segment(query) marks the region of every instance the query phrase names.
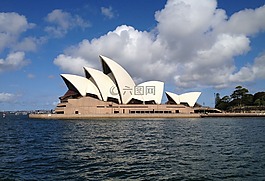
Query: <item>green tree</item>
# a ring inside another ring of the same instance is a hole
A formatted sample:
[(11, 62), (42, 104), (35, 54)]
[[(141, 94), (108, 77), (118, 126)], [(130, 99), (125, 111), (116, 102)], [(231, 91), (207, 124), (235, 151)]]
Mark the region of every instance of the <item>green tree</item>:
[(257, 106), (262, 106), (262, 101), (260, 99), (256, 99), (254, 102), (254, 105)]
[(241, 87), (243, 86), (238, 86), (234, 89), (236, 89), (231, 95), (230, 97), (233, 99), (242, 99), (245, 94), (249, 92), (248, 89)]
[(219, 104), (221, 100), (220, 95), (220, 93), (216, 93), (215, 96), (215, 108), (217, 104), (218, 105)]
[(241, 86), (238, 86), (234, 89), (237, 89), (229, 96), (233, 99), (233, 103), (238, 103), (236, 104), (240, 105), (242, 104), (242, 100), (243, 98), (246, 94), (247, 93), (249, 92), (248, 89), (245, 88)]
[(251, 94), (245, 94), (242, 98), (241, 104), (248, 106), (252, 106), (253, 104), (253, 100), (254, 96)]
[(229, 96), (225, 96), (220, 100), (223, 102), (229, 103), (231, 99), (230, 98)]
[(221, 99), (220, 100), (216, 106), (214, 107), (221, 110), (228, 110), (228, 109), (230, 105), (229, 104), (230, 100), (231, 100), (229, 96), (225, 96)]
[(230, 96), (225, 96), (221, 98), (219, 93), (216, 93), (215, 98), (215, 108), (222, 110), (228, 110), (232, 111), (236, 109), (240, 110), (247, 109), (249, 108), (244, 107), (246, 108), (242, 107), (243, 105), (248, 106), (265, 106), (265, 92), (258, 92), (253, 95), (248, 93), (249, 92), (248, 89), (241, 86), (237, 86), (233, 92)]
[[(255, 105), (264, 105), (261, 103), (265, 101), (265, 92), (258, 92), (254, 94), (253, 101)], [(260, 102), (259, 103), (259, 104), (256, 103)]]

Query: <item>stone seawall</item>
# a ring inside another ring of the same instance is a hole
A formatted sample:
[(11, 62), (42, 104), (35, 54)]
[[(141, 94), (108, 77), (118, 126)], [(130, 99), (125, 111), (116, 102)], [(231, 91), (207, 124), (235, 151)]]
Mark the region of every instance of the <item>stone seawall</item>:
[(131, 119), (144, 118), (201, 118), (214, 117), (218, 118), (225, 117), (265, 117), (265, 113), (209, 113), (207, 114), (90, 114), (86, 115), (76, 114), (71, 115), (57, 114), (29, 114), (29, 118), (40, 119), (100, 119), (127, 118)]
[(201, 117), (265, 117), (265, 113), (209, 113), (207, 114), (202, 114)]
[(75, 114), (71, 115), (57, 114), (29, 114), (29, 118), (42, 119), (100, 119), (119, 118), (133, 118), (131, 119), (138, 118), (201, 118), (201, 114), (91, 114), (87, 115)]

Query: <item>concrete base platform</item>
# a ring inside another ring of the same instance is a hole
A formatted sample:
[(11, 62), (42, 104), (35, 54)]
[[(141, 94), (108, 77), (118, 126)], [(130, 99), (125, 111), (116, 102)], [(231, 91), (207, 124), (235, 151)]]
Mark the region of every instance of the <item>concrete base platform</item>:
[(265, 117), (265, 113), (209, 113), (207, 114), (202, 114), (201, 117)]
[(201, 114), (91, 114), (87, 115), (75, 114), (71, 115), (59, 114), (29, 114), (29, 118), (42, 119), (100, 119), (119, 118), (129, 118), (133, 119), (138, 118), (201, 118)]
[(218, 118), (225, 117), (265, 117), (265, 113), (209, 113), (207, 114), (90, 114), (86, 115), (76, 114), (71, 115), (59, 114), (29, 114), (29, 118), (40, 119), (108, 119), (127, 118), (132, 119), (143, 118), (147, 118), (145, 119), (152, 118), (205, 118), (210, 117), (208, 118), (217, 117), (215, 118), (220, 117)]

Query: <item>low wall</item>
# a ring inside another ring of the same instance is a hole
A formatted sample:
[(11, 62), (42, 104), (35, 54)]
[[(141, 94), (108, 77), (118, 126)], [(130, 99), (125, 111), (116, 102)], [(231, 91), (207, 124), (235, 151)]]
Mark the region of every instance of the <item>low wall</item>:
[(62, 114), (29, 114), (29, 118), (42, 119), (100, 119), (119, 118), (132, 118), (130, 119), (139, 118), (197, 118), (218, 117), (265, 117), (265, 113), (218, 113), (198, 114), (183, 114), (179, 113), (181, 114), (89, 114), (85, 115), (79, 114), (68, 115)]
[(42, 119), (88, 119), (113, 118), (200, 118), (201, 116), (201, 114), (90, 114), (86, 115), (78, 114), (69, 115), (61, 114), (29, 114), (29, 118)]
[(207, 114), (200, 115), (203, 117), (265, 117), (265, 113), (209, 113)]

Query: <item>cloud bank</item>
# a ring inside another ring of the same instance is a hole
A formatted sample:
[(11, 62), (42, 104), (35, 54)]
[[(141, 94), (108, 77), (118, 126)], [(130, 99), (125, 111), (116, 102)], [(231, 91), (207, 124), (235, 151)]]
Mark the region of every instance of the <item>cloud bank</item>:
[(45, 28), (45, 31), (49, 33), (51, 35), (55, 37), (60, 38), (66, 35), (69, 30), (74, 28), (77, 27), (86, 28), (90, 26), (89, 22), (86, 21), (79, 16), (77, 15), (73, 15), (60, 9), (56, 9), (49, 13), (45, 19), (50, 25)]
[(17, 95), (12, 94), (10, 93), (0, 92), (0, 103), (8, 103), (14, 101), (17, 96)]
[(5, 71), (16, 70), (21, 68), (29, 63), (29, 61), (25, 59), (25, 53), (23, 52), (14, 52), (16, 53), (11, 53), (7, 55), (6, 59), (0, 59), (0, 73)]
[(18, 13), (0, 13), (0, 53), (3, 49), (8, 48), (10, 48), (15, 45), (17, 41), (21, 34), (29, 29), (33, 28), (36, 25), (28, 22), (25, 16), (17, 14)]
[(107, 7), (101, 7), (101, 11), (102, 15), (103, 15), (109, 19), (115, 18), (114, 17), (115, 15), (111, 6)]
[(60, 9), (56, 9), (49, 13), (45, 19), (48, 24), (44, 29), (48, 34), (41, 37), (23, 36), (23, 33), (27, 32), (28, 30), (33, 29), (36, 25), (33, 23), (28, 22), (27, 18), (24, 16), (14, 12), (8, 13), (0, 13), (0, 50), (1, 56), (6, 58), (0, 58), (0, 73), (5, 71), (16, 70), (21, 68), (28, 64), (30, 60), (26, 60), (25, 56), (26, 52), (32, 51), (36, 51), (37, 47), (42, 44), (46, 43), (48, 39), (52, 37), (59, 38), (65, 36), (68, 32), (70, 30), (77, 27), (82, 28), (86, 28), (90, 26), (89, 22), (85, 21), (81, 17), (77, 15), (73, 15)]
[(229, 17), (223, 9), (217, 9), (217, 1), (211, 0), (198, 1), (196, 0), (169, 0), (163, 9), (155, 13), (156, 27), (151, 31), (140, 31), (130, 26), (122, 25), (102, 36), (91, 40), (84, 40), (77, 45), (69, 48), (62, 54), (55, 58), (54, 63), (63, 70), (68, 72), (81, 74), (83, 65), (89, 65), (99, 68), (98, 55), (102, 54), (115, 60), (128, 70), (128, 71), (138, 82), (149, 80), (158, 80), (174, 82), (177, 87), (184, 88), (203, 86), (213, 86), (217, 88), (225, 87), (232, 83), (252, 81), (258, 78), (265, 78), (263, 71), (265, 65), (264, 60), (265, 54), (255, 59), (253, 65), (248, 65), (244, 66), (238, 70), (236, 66), (235, 57), (248, 53), (251, 48), (251, 37), (265, 30), (265, 21), (262, 20), (265, 15), (265, 5), (256, 9), (246, 9), (238, 12)]
[(25, 52), (30, 51), (35, 51), (38, 44), (40, 44), (44, 41), (42, 38), (28, 37), (23, 37), (22, 39), (22, 34), (27, 31), (35, 27), (35, 24), (28, 22), (25, 16), (13, 12), (11, 13), (0, 13), (0, 55), (6, 58), (0, 58), (0, 73), (5, 71), (16, 70), (22, 68), (30, 62), (25, 57)]

